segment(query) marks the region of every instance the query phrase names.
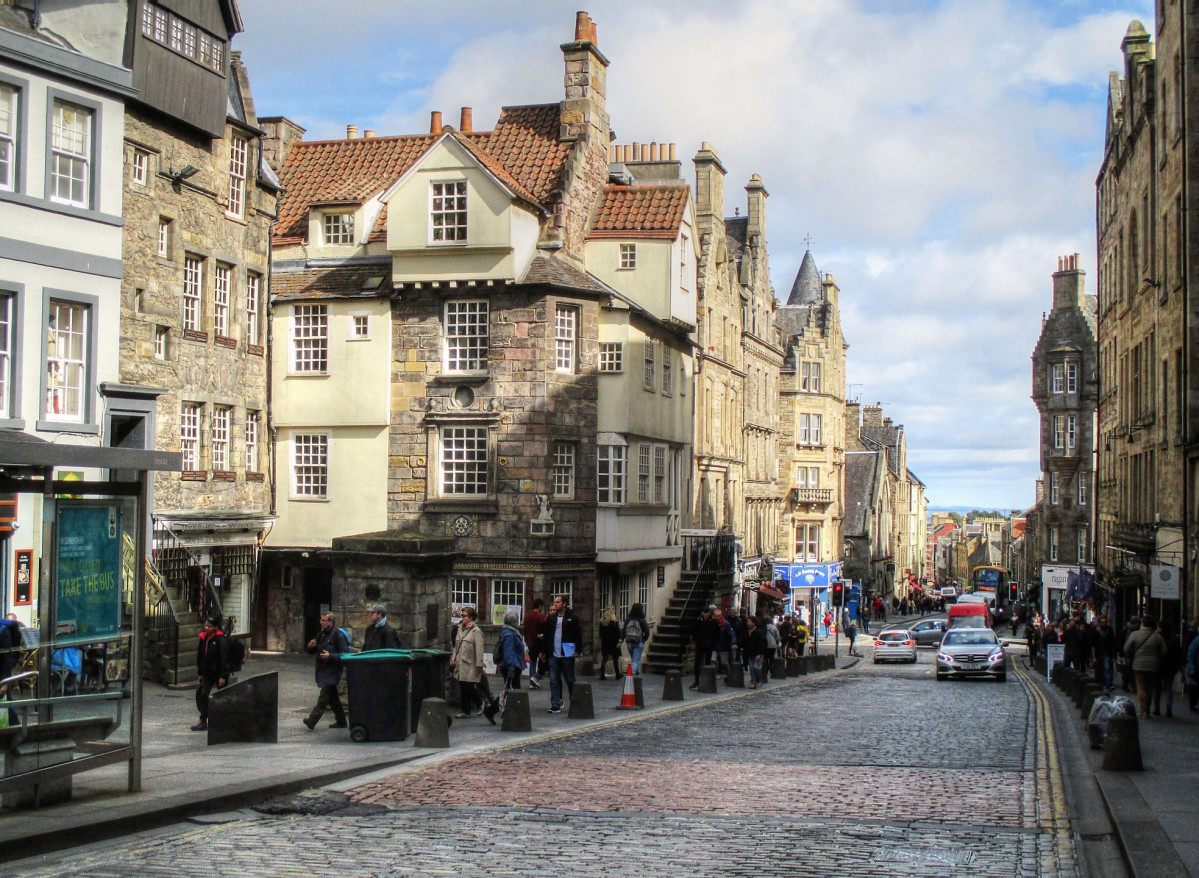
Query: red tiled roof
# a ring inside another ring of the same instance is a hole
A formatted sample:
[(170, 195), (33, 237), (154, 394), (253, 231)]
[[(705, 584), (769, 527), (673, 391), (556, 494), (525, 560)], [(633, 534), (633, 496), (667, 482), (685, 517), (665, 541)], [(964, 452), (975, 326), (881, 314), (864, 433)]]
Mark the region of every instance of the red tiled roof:
[[(373, 297), (391, 294), (390, 264), (342, 266), (325, 269), (313, 269), (295, 272), (273, 272), (271, 278), (271, 297), (275, 301), (313, 299)], [(365, 289), (368, 282), (381, 278), (381, 282), (369, 290)]]
[(664, 186), (637, 186), (605, 185), (589, 236), (593, 238), (635, 237), (674, 238), (678, 236), (690, 189), (684, 184)]
[[(295, 143), (278, 173), (285, 192), (280, 201), (274, 243), (299, 243), (307, 237), (308, 210), (313, 203), (343, 202), (360, 203), (384, 190), (405, 173), (441, 135), (413, 135)], [(560, 107), (556, 104), (504, 108), (493, 132), (462, 133), (447, 129), (493, 174), (520, 197), (540, 206), (547, 205), (560, 181), (564, 164), (573, 144), (558, 142)], [(386, 221), (386, 209), (372, 229), (370, 241), (383, 240)]]

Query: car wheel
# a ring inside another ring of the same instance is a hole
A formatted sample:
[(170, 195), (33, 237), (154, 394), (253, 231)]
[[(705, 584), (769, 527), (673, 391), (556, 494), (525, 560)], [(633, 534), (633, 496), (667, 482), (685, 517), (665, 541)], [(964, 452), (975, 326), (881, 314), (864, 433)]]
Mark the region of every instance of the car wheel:
[(910, 663), (915, 664), (916, 664), (918, 660), (916, 656), (913, 656), (911, 660), (910, 659)]
[(937, 682), (938, 681), (945, 681), (946, 677), (942, 674), (939, 671), (936, 675)]
[(1000, 683), (1005, 683), (1007, 679), (1007, 677), (1006, 672), (1002, 674), (997, 678)]

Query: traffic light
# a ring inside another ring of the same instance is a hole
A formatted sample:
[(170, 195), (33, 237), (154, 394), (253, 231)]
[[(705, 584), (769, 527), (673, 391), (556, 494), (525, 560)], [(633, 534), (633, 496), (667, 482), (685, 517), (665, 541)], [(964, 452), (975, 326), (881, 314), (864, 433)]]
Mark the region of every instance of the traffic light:
[(1014, 602), (1019, 601), (1019, 583), (1014, 581), (1009, 583), (1009, 599)]
[(833, 606), (840, 607), (844, 607), (844, 584), (840, 581), (835, 581), (832, 585), (832, 602)]

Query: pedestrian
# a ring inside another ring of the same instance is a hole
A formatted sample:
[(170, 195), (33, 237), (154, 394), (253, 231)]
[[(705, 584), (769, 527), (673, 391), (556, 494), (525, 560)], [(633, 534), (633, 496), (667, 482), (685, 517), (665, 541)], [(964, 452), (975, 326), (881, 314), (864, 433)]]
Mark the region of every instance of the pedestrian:
[(568, 605), (566, 597), (560, 594), (555, 596), (549, 614), (542, 627), (542, 637), (548, 660), (551, 691), (551, 704), (548, 712), (552, 714), (560, 713), (563, 705), (562, 686), (565, 681), (568, 694), (572, 694), (575, 680), (575, 661), (582, 648), (582, 630), (578, 619)]
[(370, 622), (365, 631), (362, 650), (367, 651), (382, 649), (402, 649), (400, 635), (389, 625), (386, 608), (381, 604), (375, 604), (370, 611)]
[(758, 689), (765, 685), (765, 681), (763, 677), (763, 664), (766, 647), (765, 632), (760, 628), (756, 617), (750, 616), (747, 621), (747, 632), (745, 640), (742, 645), (742, 650), (750, 672), (750, 689)]
[(766, 640), (766, 652), (763, 658), (763, 669), (762, 674), (764, 682), (768, 680), (773, 669), (773, 663), (775, 658), (779, 653), (781, 638), (777, 627), (768, 615), (764, 620), (763, 627)]
[(1109, 624), (1109, 615), (1102, 612), (1091, 632), (1091, 653), (1096, 684), (1108, 690), (1114, 685), (1114, 666), (1119, 650), (1119, 645), (1116, 634)]
[(743, 662), (743, 658), (741, 654), (741, 646), (748, 634), (747, 611), (743, 607), (738, 613), (728, 620), (733, 632), (732, 657), (733, 661)]
[(1131, 659), (1125, 651), (1125, 647), (1130, 637), (1141, 628), (1141, 618), (1135, 616), (1129, 618), (1121, 635), (1118, 639), (1120, 645), (1119, 662), (1119, 670), (1121, 677), (1123, 690), (1127, 692), (1136, 692), (1135, 676), (1131, 664)]
[(712, 653), (718, 638), (719, 630), (714, 615), (717, 607), (713, 605), (704, 609), (692, 627), (692, 638), (694, 642), (694, 682), (689, 688), (694, 690), (698, 688), (701, 669), (710, 665)]
[(847, 630), (847, 635), (849, 642), (849, 650), (848, 654), (851, 656), (860, 656), (860, 653), (857, 652), (855, 648), (855, 642), (858, 632), (856, 624), (851, 619), (851, 621)]
[(621, 626), (614, 607), (609, 605), (602, 616), (598, 629), (601, 653), (601, 662), (598, 675), (600, 680), (606, 680), (606, 665), (611, 658), (614, 671), (614, 676), (619, 677), (621, 673), (620, 663), (621, 651), (620, 647), (621, 637)]
[(480, 715), (491, 699), (483, 694), (481, 684), (485, 676), (485, 651), (483, 634), (477, 625), (477, 608), (466, 606), (461, 609), (461, 618), (450, 664), (453, 675), (459, 685), (460, 711), (455, 718), (463, 719)]
[[(4, 619), (0, 619), (0, 681), (12, 676), (15, 669), (21, 661), (22, 636), (20, 623), (11, 614)], [(16, 725), (19, 721), (16, 710), (8, 708), (7, 718), (9, 725)], [(0, 683), (0, 700), (15, 700), (10, 697), (7, 685)]]
[(719, 632), (714, 649), (717, 665), (716, 674), (726, 676), (729, 671), (732, 659), (732, 649), (735, 642), (735, 636), (732, 626), (724, 616), (723, 611), (717, 610), (714, 616), (717, 622)]
[[(1189, 708), (1192, 712), (1199, 711), (1199, 637), (1193, 637), (1186, 653), (1186, 685), (1189, 704)], [(1199, 625), (1199, 619), (1196, 624)]]
[(1013, 606), (1011, 613), (1011, 637), (1015, 638), (1017, 637), (1020, 620), (1020, 614)]
[(1085, 672), (1089, 666), (1088, 633), (1081, 619), (1076, 615), (1071, 617), (1067, 623), (1064, 636), (1065, 651), (1065, 662), (1066, 666), (1081, 672)]
[(520, 622), (519, 615), (514, 609), (505, 614), (496, 652), (498, 658), (497, 669), (504, 678), (504, 688), (500, 697), (489, 700), (483, 711), (484, 715), (492, 725), (496, 724), (496, 716), (502, 714), (506, 704), (508, 691), (521, 689), (521, 676), (528, 663), (527, 647), (518, 626)]
[(197, 648), (197, 668), (199, 685), (195, 696), (195, 700), (199, 715), (199, 721), (191, 727), (191, 731), (206, 731), (208, 726), (208, 700), (213, 688), (221, 689), (225, 687), (229, 674), (228, 653), (227, 644), (224, 633), (220, 628), (220, 617), (214, 615), (205, 619)]
[(796, 623), (795, 629), (796, 649), (797, 655), (801, 657), (805, 655), (806, 650), (809, 638), (809, 628), (801, 616)]
[(307, 653), (316, 655), (315, 680), (320, 689), (317, 702), (303, 722), (312, 731), (327, 709), (332, 709), (335, 720), (329, 728), (345, 728), (347, 724), (345, 712), (337, 689), (342, 675), (340, 656), (350, 651), (350, 644), (342, 631), (337, 627), (335, 615), (327, 611), (320, 616), (320, 627), (315, 638), (311, 639), (307, 646)]
[[(650, 631), (645, 612), (644, 607), (641, 603), (634, 603), (630, 608), (629, 613), (623, 625), (622, 636), (629, 653), (629, 659), (634, 675), (640, 675), (641, 667), (641, 660), (646, 643), (649, 637)], [(618, 663), (617, 672), (618, 676), (620, 672)]]
[(790, 639), (792, 627), (791, 615), (785, 615), (777, 626), (778, 633), (780, 642), (777, 655), (787, 657), (787, 649)]
[(1135, 677), (1141, 718), (1149, 718), (1150, 702), (1157, 685), (1159, 674), (1167, 652), (1167, 645), (1156, 629), (1156, 620), (1151, 616), (1146, 615), (1141, 618), (1141, 628), (1131, 635), (1124, 648), (1126, 660), (1130, 663)]
[(525, 615), (524, 624), (524, 639), (530, 654), (531, 660), (529, 671), (529, 684), (532, 689), (540, 689), (539, 682), (542, 678), (546, 669), (545, 662), (545, 648), (541, 641), (541, 631), (545, 621), (545, 615), (543, 611), (544, 601), (540, 598), (535, 598), (532, 605), (532, 609)]
[(1167, 718), (1172, 717), (1172, 711), (1174, 691), (1174, 678), (1181, 666), (1183, 657), (1179, 639), (1174, 630), (1176, 626), (1169, 620), (1164, 620), (1157, 626), (1157, 632), (1166, 643), (1166, 651), (1161, 661), (1158, 682), (1152, 696), (1153, 715), (1160, 716), (1162, 696), (1164, 692), (1166, 707), (1165, 713)]

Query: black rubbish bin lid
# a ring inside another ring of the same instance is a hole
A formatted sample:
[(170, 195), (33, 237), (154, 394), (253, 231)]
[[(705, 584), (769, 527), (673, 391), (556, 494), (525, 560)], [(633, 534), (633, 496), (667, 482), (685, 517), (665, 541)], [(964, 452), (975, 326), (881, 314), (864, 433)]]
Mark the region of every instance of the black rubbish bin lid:
[(351, 654), (342, 654), (341, 658), (343, 662), (380, 661), (413, 661), (415, 657), (413, 651), (398, 649), (380, 649)]

